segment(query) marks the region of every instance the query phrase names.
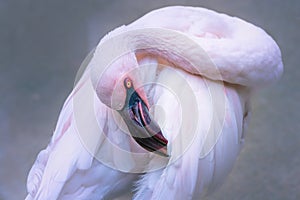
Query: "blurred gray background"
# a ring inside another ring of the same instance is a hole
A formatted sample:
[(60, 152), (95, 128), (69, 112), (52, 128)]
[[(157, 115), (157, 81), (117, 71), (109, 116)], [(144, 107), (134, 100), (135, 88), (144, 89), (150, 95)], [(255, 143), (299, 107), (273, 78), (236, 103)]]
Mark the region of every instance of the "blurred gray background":
[(233, 200), (300, 199), (300, 121), (299, 108), (300, 96), (299, 89), (300, 83), (299, 52), (300, 30), (300, 1), (264, 0), (231, 1), (219, 0), (193, 0), (179, 1), (169, 0), (133, 1), (125, 0), (121, 1), (111, 0), (60, 1), (56, 0), (49, 1), (41, 0), (0, 0), (0, 7), (0, 156), (0, 200), (13, 200), (24, 199), (26, 192), (26, 180), (27, 174), (39, 151), (47, 145), (54, 129), (59, 112), (65, 99), (72, 89), (74, 78), (80, 64), (88, 53), (106, 33), (116, 27), (130, 22), (140, 17), (148, 11), (167, 5), (183, 5), (200, 6), (212, 9), (242, 18), (266, 30), (278, 43), (281, 49), (285, 67), (284, 77), (277, 83), (260, 91), (254, 98), (252, 120), (246, 136), (246, 144), (239, 157), (232, 172), (222, 187), (206, 200), (219, 199)]

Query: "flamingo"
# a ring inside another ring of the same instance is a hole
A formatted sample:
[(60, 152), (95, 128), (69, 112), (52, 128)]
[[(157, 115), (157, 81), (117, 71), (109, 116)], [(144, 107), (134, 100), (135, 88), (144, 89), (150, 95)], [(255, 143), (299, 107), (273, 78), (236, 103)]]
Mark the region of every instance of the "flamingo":
[(39, 153), (28, 175), (27, 186), (28, 194), (25, 200), (84, 199), (112, 199), (132, 191), (134, 199), (198, 199), (211, 192), (221, 184), (230, 171), (244, 143), (244, 135), (250, 116), (250, 98), (252, 93), (264, 85), (279, 79), (283, 70), (280, 50), (275, 41), (263, 30), (241, 19), (203, 8), (173, 6), (154, 10), (129, 25), (119, 27), (106, 35), (97, 46), (83, 74), (64, 104), (58, 119), (57, 125), (49, 145)]

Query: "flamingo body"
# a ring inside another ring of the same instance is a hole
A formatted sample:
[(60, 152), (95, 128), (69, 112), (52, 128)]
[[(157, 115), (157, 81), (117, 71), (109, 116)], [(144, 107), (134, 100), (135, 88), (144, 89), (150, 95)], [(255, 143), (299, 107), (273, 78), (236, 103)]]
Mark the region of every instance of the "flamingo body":
[[(26, 199), (44, 200), (65, 199), (111, 199), (131, 191), (135, 191), (133, 199), (197, 199), (218, 187), (230, 171), (242, 147), (250, 113), (249, 102), (252, 91), (262, 85), (278, 79), (282, 72), (282, 65), (280, 51), (274, 40), (261, 29), (242, 20), (202, 8), (180, 7), (168, 7), (151, 12), (133, 23), (116, 29), (103, 38), (99, 44), (85, 72), (67, 99), (60, 114), (55, 131), (48, 146), (38, 154), (37, 158), (28, 175), (27, 187), (28, 193)], [(160, 158), (142, 148), (118, 121), (120, 117), (116, 111), (126, 107), (126, 91), (124, 87), (124, 77), (130, 78), (135, 86), (139, 83), (142, 87), (135, 87), (137, 93), (161, 129), (163, 135), (167, 140), (167, 158)], [(109, 67), (104, 69), (110, 62), (109, 55), (122, 50), (127, 53), (115, 59)], [(157, 163), (164, 163), (159, 167), (154, 167)], [(120, 35), (122, 36), (120, 40), (113, 40)], [(113, 45), (110, 41), (119, 41)], [(107, 48), (116, 44), (116, 48)], [(153, 83), (145, 86), (142, 83)]]

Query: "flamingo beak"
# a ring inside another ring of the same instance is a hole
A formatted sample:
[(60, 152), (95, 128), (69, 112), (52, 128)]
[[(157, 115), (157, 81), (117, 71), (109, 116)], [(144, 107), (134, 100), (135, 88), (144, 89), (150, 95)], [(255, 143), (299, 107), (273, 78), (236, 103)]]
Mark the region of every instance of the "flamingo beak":
[(125, 104), (122, 110), (119, 110), (119, 112), (127, 126), (131, 135), (139, 145), (148, 151), (156, 153), (163, 156), (168, 157), (167, 151), (167, 147), (168, 141), (162, 134), (162, 132), (159, 126), (155, 120), (154, 121), (149, 111), (147, 105), (137, 92), (133, 87), (127, 88), (126, 95), (126, 99)]

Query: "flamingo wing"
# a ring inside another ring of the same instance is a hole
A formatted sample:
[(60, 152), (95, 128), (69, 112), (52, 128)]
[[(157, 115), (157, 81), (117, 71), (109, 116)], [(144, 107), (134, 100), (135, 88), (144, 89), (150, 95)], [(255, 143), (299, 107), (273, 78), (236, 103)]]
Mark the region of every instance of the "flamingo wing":
[[(129, 187), (131, 182), (138, 176), (136, 174), (124, 173), (109, 167), (97, 160), (91, 151), (93, 150), (84, 144), (84, 134), (92, 134), (90, 133), (79, 133), (78, 122), (76, 118), (76, 99), (80, 92), (87, 86), (91, 86), (88, 79), (84, 75), (67, 99), (63, 107), (58, 120), (57, 125), (50, 143), (47, 147), (39, 153), (36, 160), (29, 173), (27, 183), (28, 196), (26, 198), (27, 200), (34, 199), (38, 200), (67, 199), (98, 199), (117, 196), (125, 189)], [(108, 120), (112, 113), (98, 100), (94, 100), (95, 112), (99, 127), (106, 127), (106, 131), (107, 137), (112, 138), (119, 135), (115, 140), (123, 138), (123, 146), (130, 149), (130, 140), (129, 136), (123, 133), (112, 121)], [(105, 137), (98, 137), (99, 150), (105, 146)], [(117, 162), (119, 156), (115, 155), (111, 155)], [(87, 128), (87, 132), (92, 130)], [(89, 122), (88, 118), (85, 122)], [(93, 133), (94, 135), (99, 133)]]
[[(196, 199), (219, 186), (231, 169), (236, 158), (243, 144), (243, 136), (247, 119), (244, 119), (244, 114), (248, 112), (248, 103), (245, 99), (243, 91), (227, 84), (215, 83), (207, 79), (196, 76), (177, 69), (175, 70), (170, 67), (163, 70), (160, 74), (158, 79), (158, 83), (163, 84), (165, 88), (172, 88), (175, 94), (185, 96), (182, 91), (186, 91), (183, 81), (187, 82), (193, 91), (197, 102), (196, 110), (191, 110), (191, 118), (198, 115), (196, 119), (198, 125), (194, 132), (184, 131), (180, 133), (180, 129), (185, 126), (183, 123), (191, 124), (180, 118), (181, 111), (180, 110), (184, 103), (190, 104), (190, 100), (177, 101), (173, 94), (161, 88), (156, 89), (154, 99), (155, 104), (164, 108), (164, 119), (160, 119), (161, 113), (156, 112), (158, 123), (164, 121), (163, 132), (170, 142), (171, 156), (168, 164), (166, 168), (145, 174), (138, 182), (138, 186), (134, 199)], [(208, 86), (211, 82), (219, 91), (223, 93), (225, 102), (223, 109), (217, 110), (211, 99), (211, 92)], [(205, 140), (210, 128), (220, 126), (221, 133), (215, 144), (206, 153), (202, 154), (203, 149), (209, 140)], [(213, 120), (213, 114), (223, 116), (218, 119)], [(187, 145), (182, 144), (187, 138), (192, 138)], [(178, 73), (183, 77), (182, 82), (178, 77)]]

